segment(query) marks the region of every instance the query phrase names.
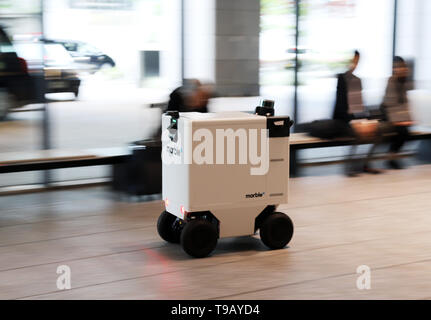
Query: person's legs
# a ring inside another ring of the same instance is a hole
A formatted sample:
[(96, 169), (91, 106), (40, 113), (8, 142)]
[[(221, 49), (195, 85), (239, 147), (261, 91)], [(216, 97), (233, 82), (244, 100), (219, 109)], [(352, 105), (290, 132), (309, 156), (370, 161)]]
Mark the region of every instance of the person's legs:
[(382, 170), (377, 169), (373, 168), (370, 164), (370, 162), (374, 154), (375, 150), (380, 143), (381, 142), (376, 142), (374, 143), (373, 143), (369, 150), (369, 151), (365, 159), (363, 167), (363, 171), (367, 173), (376, 174), (382, 173)]
[(354, 139), (352, 146), (350, 148), (348, 155), (346, 156), (345, 173), (346, 175), (351, 177), (356, 176), (359, 172), (356, 165), (355, 156), (359, 139), (355, 131), (350, 125), (349, 123), (342, 122), (341, 124), (341, 121), (339, 125), (342, 133), (342, 136), (349, 137), (353, 137)]
[(396, 156), (399, 152), (405, 143), (408, 137), (409, 133), (408, 127), (406, 126), (395, 126), (394, 125), (393, 130), (396, 134), (393, 138), (390, 144), (389, 150), (390, 158), (387, 164), (390, 168), (395, 169), (402, 169), (403, 167), (401, 163), (401, 162), (396, 160)]
[(408, 127), (406, 126), (394, 126), (394, 130), (396, 133), (396, 135), (393, 140), (390, 146), (390, 152), (394, 153), (398, 153), (404, 144), (408, 137), (409, 133)]
[(383, 141), (384, 134), (384, 130), (380, 124), (376, 130), (376, 134), (372, 145), (369, 150), (367, 155), (364, 161), (363, 170), (365, 172), (373, 174), (377, 174), (382, 173), (382, 170), (380, 170), (373, 168), (370, 164), (370, 162), (378, 145), (380, 145)]

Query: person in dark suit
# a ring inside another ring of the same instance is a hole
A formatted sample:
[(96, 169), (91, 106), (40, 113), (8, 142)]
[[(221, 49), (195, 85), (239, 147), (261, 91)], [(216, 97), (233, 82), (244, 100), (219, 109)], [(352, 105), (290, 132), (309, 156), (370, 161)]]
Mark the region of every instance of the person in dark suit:
[[(337, 83), (336, 100), (333, 115), (333, 119), (336, 120), (337, 129), (345, 136), (353, 137), (357, 140), (361, 139), (359, 134), (352, 125), (352, 121), (366, 119), (367, 113), (363, 104), (362, 95), (362, 86), (361, 79), (353, 74), (360, 60), (360, 53), (356, 50), (347, 71), (337, 76)], [(356, 176), (360, 171), (374, 174), (382, 172), (380, 170), (374, 169), (368, 164), (377, 144), (373, 144), (365, 160), (363, 167), (359, 170), (351, 163), (355, 154), (357, 147), (356, 143), (351, 147), (350, 158), (346, 166), (346, 174), (349, 176)]]
[[(348, 70), (344, 73), (337, 75), (337, 83), (336, 100), (333, 115), (333, 119), (342, 121), (348, 125), (351, 120), (366, 118), (366, 114), (362, 99), (362, 84), (361, 79), (353, 74), (359, 62), (360, 56), (360, 52), (355, 51)], [(350, 131), (351, 127), (349, 124), (346, 130)]]

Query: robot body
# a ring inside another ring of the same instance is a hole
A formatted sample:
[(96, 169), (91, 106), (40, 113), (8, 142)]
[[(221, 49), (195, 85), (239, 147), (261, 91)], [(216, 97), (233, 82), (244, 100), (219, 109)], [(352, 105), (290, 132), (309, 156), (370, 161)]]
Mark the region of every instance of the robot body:
[(161, 215), (158, 222), (158, 230), (161, 237), (170, 242), (180, 242), (187, 253), (196, 257), (203, 257), (211, 253), (219, 238), (253, 235), (259, 229), (264, 243), (271, 248), (284, 247), (291, 239), (293, 232), (293, 224), (285, 214), (275, 212), (279, 203), (287, 203), (288, 197), (289, 159), (289, 133), (292, 123), (288, 117), (278, 117), (237, 112), (215, 113), (167, 113), (162, 116), (163, 197), (166, 209)]

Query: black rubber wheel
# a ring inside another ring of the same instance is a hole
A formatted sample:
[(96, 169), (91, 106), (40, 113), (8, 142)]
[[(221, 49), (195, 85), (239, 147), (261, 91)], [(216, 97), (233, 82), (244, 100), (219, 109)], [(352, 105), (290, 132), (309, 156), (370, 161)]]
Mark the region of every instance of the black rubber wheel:
[(218, 239), (217, 229), (215, 225), (209, 221), (204, 219), (195, 219), (186, 223), (184, 228), (181, 234), (181, 244), (184, 251), (191, 256), (198, 258), (202, 258), (208, 256), (215, 248), (217, 244), (217, 237)]
[(163, 211), (159, 217), (158, 219), (157, 226), (157, 230), (161, 238), (166, 241), (172, 243), (179, 243), (180, 241), (180, 237), (181, 231), (179, 228), (175, 228), (175, 224), (177, 219), (177, 217), (171, 214), (166, 211)]
[(267, 217), (260, 228), (260, 236), (262, 241), (268, 248), (273, 249), (280, 249), (285, 247), (290, 241), (293, 235), (294, 228), (293, 224), (291, 220), (288, 216), (283, 213), (275, 212)]

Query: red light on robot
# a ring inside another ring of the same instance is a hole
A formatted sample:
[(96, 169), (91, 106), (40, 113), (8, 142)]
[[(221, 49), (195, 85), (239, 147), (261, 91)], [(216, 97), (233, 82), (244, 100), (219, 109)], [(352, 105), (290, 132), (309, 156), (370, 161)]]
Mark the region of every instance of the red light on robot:
[(186, 215), (187, 212), (185, 211), (184, 206), (181, 206), (180, 209), (181, 213), (183, 216)]
[(165, 202), (165, 207), (168, 207), (169, 205), (169, 201), (167, 197), (164, 202)]

